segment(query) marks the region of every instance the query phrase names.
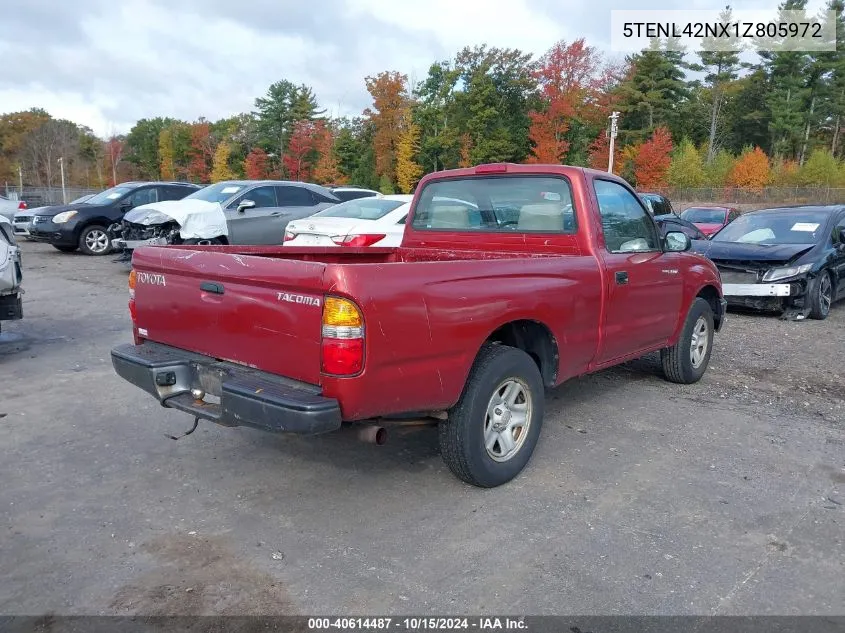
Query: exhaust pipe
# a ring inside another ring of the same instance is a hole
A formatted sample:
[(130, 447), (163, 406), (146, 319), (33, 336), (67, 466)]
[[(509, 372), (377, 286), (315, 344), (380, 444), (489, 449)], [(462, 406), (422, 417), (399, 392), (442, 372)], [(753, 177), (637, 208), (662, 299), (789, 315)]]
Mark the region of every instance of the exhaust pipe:
[(372, 425), (363, 425), (358, 431), (358, 439), (364, 442), (375, 444), (380, 446), (385, 444), (387, 440), (387, 431), (384, 427)]

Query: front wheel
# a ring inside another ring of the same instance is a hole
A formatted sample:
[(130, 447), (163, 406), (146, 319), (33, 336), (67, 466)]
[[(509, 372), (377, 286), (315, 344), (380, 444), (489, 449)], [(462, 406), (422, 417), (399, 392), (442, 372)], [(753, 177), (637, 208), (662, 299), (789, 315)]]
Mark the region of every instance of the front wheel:
[(822, 270), (816, 278), (811, 284), (809, 293), (810, 309), (809, 317), (818, 320), (823, 320), (828, 317), (833, 297), (833, 286), (830, 275), (826, 270)]
[(110, 240), (105, 227), (97, 225), (93, 225), (85, 227), (80, 235), (79, 242), (79, 248), (85, 255), (100, 256), (108, 254), (111, 249)]
[(714, 336), (714, 318), (711, 306), (705, 299), (697, 297), (693, 302), (688, 313), (680, 338), (674, 346), (661, 350), (661, 359), (665, 377), (672, 382), (682, 384), (692, 384), (701, 379), (707, 368), (711, 355)]
[(472, 368), (460, 400), (449, 412), (448, 420), (439, 424), (439, 441), (442, 458), (453, 473), (464, 482), (481, 487), (495, 487), (508, 482), (521, 472), (530, 459), (539, 437), (544, 413), (544, 388), (539, 369), (533, 359), (522, 350), (498, 344), (484, 344)]

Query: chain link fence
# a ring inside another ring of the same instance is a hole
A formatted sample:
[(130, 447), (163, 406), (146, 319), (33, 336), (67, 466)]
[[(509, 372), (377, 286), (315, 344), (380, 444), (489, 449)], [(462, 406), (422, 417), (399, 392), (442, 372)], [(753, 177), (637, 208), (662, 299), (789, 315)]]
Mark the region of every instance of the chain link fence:
[(673, 203), (677, 200), (698, 203), (717, 203), (743, 205), (757, 205), (761, 206), (772, 205), (799, 204), (845, 204), (845, 188), (833, 187), (767, 187), (760, 189), (732, 188), (728, 187), (692, 188), (684, 188), (670, 187), (657, 192), (667, 196)]
[(30, 209), (44, 206), (68, 204), (81, 197), (98, 193), (102, 189), (83, 187), (66, 187), (63, 194), (62, 187), (24, 187), (22, 191), (15, 187), (7, 186), (3, 195), (9, 199), (25, 201)]

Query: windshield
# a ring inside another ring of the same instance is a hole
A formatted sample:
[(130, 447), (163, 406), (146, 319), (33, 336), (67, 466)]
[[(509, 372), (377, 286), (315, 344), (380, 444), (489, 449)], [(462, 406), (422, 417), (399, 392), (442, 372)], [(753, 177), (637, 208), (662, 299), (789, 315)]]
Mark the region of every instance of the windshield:
[(100, 204), (107, 204), (122, 197), (134, 189), (131, 187), (117, 186), (95, 195), (87, 200), (84, 204), (91, 204), (95, 205)]
[(185, 197), (184, 199), (195, 199), (210, 202), (223, 203), (242, 190), (245, 189), (246, 185), (228, 183), (224, 182), (205, 187)]
[(746, 243), (762, 245), (807, 244), (814, 244), (818, 242), (825, 229), (826, 218), (823, 214), (808, 212), (786, 213), (766, 213), (743, 215), (735, 220), (710, 239), (715, 242), (723, 242)]
[(694, 223), (713, 224), (720, 224), (724, 223), (727, 211), (726, 209), (716, 208), (698, 208), (695, 207), (687, 209), (681, 213), (681, 217), (686, 220)]
[(370, 220), (378, 220), (406, 202), (399, 200), (387, 200), (379, 198), (360, 198), (345, 202), (332, 206), (317, 213), (313, 217), (331, 217), (355, 219)]
[(79, 204), (84, 203), (90, 200), (94, 196), (89, 194), (90, 195), (85, 195), (74, 200), (72, 200), (70, 204)]

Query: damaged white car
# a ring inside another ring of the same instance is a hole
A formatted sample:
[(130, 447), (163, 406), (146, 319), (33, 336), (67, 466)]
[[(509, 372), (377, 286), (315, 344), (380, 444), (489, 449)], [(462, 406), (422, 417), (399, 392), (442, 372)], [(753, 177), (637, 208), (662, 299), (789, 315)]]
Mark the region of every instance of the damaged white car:
[(125, 215), (122, 221), (109, 227), (113, 249), (123, 250), (123, 261), (131, 261), (131, 251), (140, 246), (178, 244), (241, 244), (254, 245), (282, 243), (286, 225), (289, 221), (311, 215), (340, 201), (328, 190), (321, 186), (304, 182), (235, 180), (215, 183), (197, 191), (178, 201), (158, 202), (137, 207)]
[(22, 308), (22, 292), (21, 285), (22, 279), (21, 256), (20, 251), (16, 243), (12, 223), (4, 216), (0, 216), (0, 321), (21, 319), (23, 315)]

